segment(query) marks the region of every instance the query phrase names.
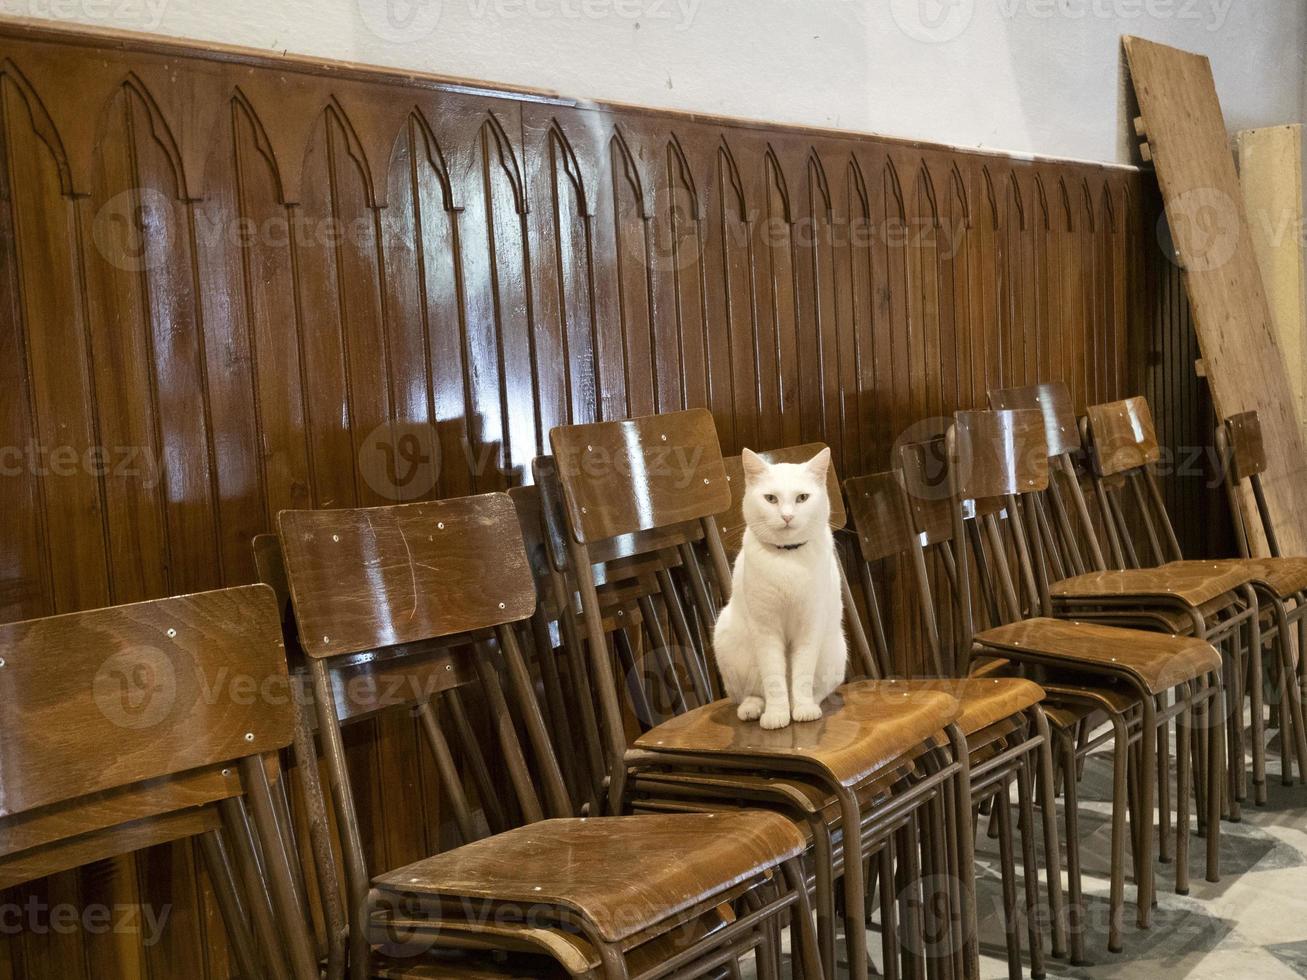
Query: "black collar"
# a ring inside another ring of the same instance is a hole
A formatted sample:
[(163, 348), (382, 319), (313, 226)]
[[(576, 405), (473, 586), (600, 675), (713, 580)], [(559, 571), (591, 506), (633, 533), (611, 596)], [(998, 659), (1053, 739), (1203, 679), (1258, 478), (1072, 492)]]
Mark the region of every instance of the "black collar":
[(789, 544), (781, 544), (775, 545), (773, 546), (779, 550), (793, 551), (800, 548), (808, 542), (799, 542), (801, 543)]

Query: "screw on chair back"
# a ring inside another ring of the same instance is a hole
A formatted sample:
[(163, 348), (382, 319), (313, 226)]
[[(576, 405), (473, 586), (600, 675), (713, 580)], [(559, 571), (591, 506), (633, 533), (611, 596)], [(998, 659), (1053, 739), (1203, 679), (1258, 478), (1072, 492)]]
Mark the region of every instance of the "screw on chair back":
[[(370, 881), (340, 728), (344, 714), (414, 707), (433, 751), (442, 791), (464, 842), (486, 836), (469, 800), (474, 789), (491, 832), (573, 811), (513, 626), (526, 622), (536, 608), (535, 587), (514, 504), (506, 493), (493, 493), (471, 497), (373, 508), (280, 512), (277, 525), (299, 633), (306, 654), (344, 853), (349, 896), (351, 957), (370, 957), (364, 914)], [(478, 736), (464, 694), (475, 683), (495, 734), (493, 742)], [(441, 723), (451, 720), (471, 785), (465, 787)], [(495, 746), (509, 785), (495, 780), (483, 748)], [(492, 653), (498, 647), (515, 699), (510, 708)], [(517, 732), (517, 719), (526, 733), (535, 774)]]
[[(1037, 384), (989, 391), (991, 409), (1038, 409), (1042, 415), (1050, 463), (1050, 480), (1046, 495), (1052, 520), (1040, 500), (1036, 502), (1036, 515), (1053, 575), (1057, 579), (1106, 568), (1097, 533), (1088, 509), (1083, 485), (1092, 482), (1069, 389), (1062, 381)], [(1077, 518), (1073, 525), (1071, 513)]]
[(1135, 544), (1123, 499), (1128, 491), (1143, 530), (1155, 565), (1181, 560), (1183, 555), (1151, 466), (1161, 459), (1161, 451), (1147, 401), (1141, 395), (1127, 399), (1088, 407), (1084, 426), (1084, 441), (1090, 454), (1096, 495), (1106, 520), (1113, 557), (1118, 567), (1142, 567), (1144, 563)]
[[(1273, 521), (1267, 503), (1262, 477), (1268, 466), (1259, 416), (1255, 410), (1230, 416), (1216, 428), (1215, 440), (1241, 557), (1253, 557), (1259, 549), (1258, 533), (1264, 538), (1269, 556), (1282, 557)], [(1245, 480), (1249, 483), (1258, 516), (1258, 527), (1250, 526), (1245, 510), (1241, 505), (1241, 486)]]
[[(281, 777), (276, 754), (292, 740), (292, 718), (277, 607), (270, 589), (253, 585), (0, 625), (0, 697), (7, 713), (0, 745), (0, 890), (97, 860), (180, 839), (198, 837), (224, 910), (240, 906), (237, 889), (242, 887), (267, 964), (278, 976), (316, 977), (317, 964), (300, 895), (296, 894), (284, 828), (279, 826), (269, 776)], [(252, 942), (242, 915), (227, 922), (242, 969), (256, 969)], [(258, 859), (247, 821), (252, 817), (263, 856)]]

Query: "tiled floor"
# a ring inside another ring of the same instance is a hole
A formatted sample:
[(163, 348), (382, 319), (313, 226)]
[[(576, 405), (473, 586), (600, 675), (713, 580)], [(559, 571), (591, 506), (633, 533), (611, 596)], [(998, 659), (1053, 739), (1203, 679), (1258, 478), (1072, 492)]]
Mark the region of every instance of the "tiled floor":
[[(1191, 835), (1190, 895), (1174, 894), (1174, 865), (1157, 865), (1158, 904), (1149, 931), (1134, 928), (1133, 886), (1127, 877), (1125, 951), (1117, 956), (1107, 952), (1107, 903), (1108, 887), (1110, 755), (1094, 755), (1088, 761), (1081, 791), (1081, 830), (1089, 965), (1073, 968), (1064, 960), (1047, 959), (1048, 978), (1115, 978), (1217, 980), (1307, 977), (1307, 788), (1280, 786), (1278, 753), (1268, 756), (1269, 800), (1266, 807), (1244, 806), (1242, 822), (1222, 824), (1222, 881), (1214, 884), (1205, 881), (1204, 840)], [(977, 846), (978, 896), (982, 945), (982, 977), (998, 980), (1007, 976), (999, 904), (998, 854), (996, 844), (981, 834)], [(879, 964), (879, 935), (871, 935), (868, 942)]]

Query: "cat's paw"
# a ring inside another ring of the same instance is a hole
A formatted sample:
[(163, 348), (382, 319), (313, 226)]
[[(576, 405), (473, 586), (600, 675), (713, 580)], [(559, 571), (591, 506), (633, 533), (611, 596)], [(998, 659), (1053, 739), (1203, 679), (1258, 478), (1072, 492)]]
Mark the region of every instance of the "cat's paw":
[(810, 702), (794, 705), (791, 712), (792, 718), (795, 722), (806, 722), (818, 720), (822, 717), (822, 710), (819, 704), (810, 701)]
[(760, 718), (760, 727), (766, 730), (771, 730), (783, 728), (789, 725), (791, 719), (788, 706), (775, 709), (769, 708), (763, 712)]
[(739, 705), (737, 711), (738, 718), (743, 721), (751, 721), (757, 719), (762, 715), (765, 704), (762, 698), (750, 696), (744, 699)]

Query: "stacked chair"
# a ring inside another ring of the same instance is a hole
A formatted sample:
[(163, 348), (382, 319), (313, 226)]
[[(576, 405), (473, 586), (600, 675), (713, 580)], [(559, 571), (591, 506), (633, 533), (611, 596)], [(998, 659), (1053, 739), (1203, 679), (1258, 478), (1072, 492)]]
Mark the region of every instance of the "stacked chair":
[[(1216, 430), (1215, 440), (1241, 558), (1234, 563), (1250, 571), (1265, 611), (1263, 637), (1273, 644), (1278, 654), (1278, 709), (1283, 737), (1282, 783), (1289, 785), (1292, 781), (1291, 759), (1296, 759), (1300, 779), (1307, 778), (1307, 726), (1304, 722), (1303, 692), (1307, 683), (1307, 664), (1302, 655), (1307, 634), (1307, 558), (1282, 555), (1261, 482), (1268, 465), (1257, 413), (1249, 412), (1228, 417)], [(1264, 745), (1258, 738), (1258, 708), (1254, 708), (1254, 752), (1262, 751)], [(1255, 506), (1246, 514), (1239, 495), (1245, 487)], [(1248, 684), (1255, 697), (1256, 679)], [(1259, 549), (1266, 553), (1263, 557), (1253, 557)]]
[[(277, 753), (291, 744), (293, 724), (278, 611), (271, 591), (260, 584), (0, 625), (0, 686), (7, 713), (0, 760), (5, 785), (0, 810), (0, 889), (155, 845), (189, 839), (197, 840), (241, 975), (312, 980), (318, 969), (284, 813), (276, 799), (283, 776)], [(251, 689), (275, 696), (250, 697)]]
[[(713, 675), (709, 637), (719, 604), (731, 594), (729, 565), (716, 517), (732, 507), (732, 493), (710, 413), (694, 410), (616, 422), (557, 427), (551, 432), (552, 458), (535, 461), (548, 536), (566, 547), (566, 588), (558, 609), (585, 644), (589, 674), (596, 688), (609, 779), (605, 804), (609, 810), (719, 810), (743, 805), (764, 807), (789, 817), (807, 840), (824, 975), (835, 975), (835, 908), (842, 897), (849, 976), (867, 977), (868, 870), (873, 870), (879, 889), (885, 976), (920, 975), (924, 969), (973, 978), (977, 973), (972, 837), (945, 829), (969, 825), (971, 807), (966, 742), (956, 724), (961, 705), (946, 691), (909, 691), (891, 681), (863, 680), (842, 686), (819, 722), (770, 731), (738, 719), (735, 704), (721, 699), (683, 708), (679, 695), (669, 698), (672, 716), (655, 724), (639, 681), (625, 665), (631, 712), (622, 711), (616, 667), (628, 661), (629, 604), (644, 610), (643, 628), (657, 631), (654, 599), (688, 632), (679, 653), (692, 660), (703, 650), (708, 661), (689, 670)], [(942, 903), (943, 936), (931, 943), (923, 931), (918, 909)], [(944, 884), (942, 894), (918, 895), (923, 878)], [(628, 721), (637, 733), (628, 749)]]
[[(576, 818), (518, 641), (517, 627), (528, 624), (536, 608), (535, 588), (514, 504), (505, 493), (441, 501), (355, 510), (281, 512), (278, 527), (298, 632), (306, 656), (343, 854), (349, 923), (349, 969), (351, 977), (681, 977), (712, 975), (756, 947), (770, 961), (779, 916), (793, 923), (795, 955), (807, 977), (820, 971), (802, 872), (797, 863), (804, 841), (791, 823), (767, 811)], [(368, 869), (354, 788), (340, 728), (341, 693), (376, 661), (434, 664), (437, 687), (396, 693), (385, 706), (433, 707), (432, 718), (459, 717), (449, 698), (477, 695), (496, 749), (498, 800), (481, 799), (485, 815), (504, 828), (481, 828), (454, 773), (438, 761), (463, 844), (375, 877)]]
[[(1039, 779), (1041, 793), (1051, 797), (1053, 768), (1048, 728), (1041, 705), (1044, 693), (1033, 681), (1015, 677), (952, 678), (938, 670), (929, 678), (912, 678), (884, 636), (884, 621), (873, 589), (865, 596), (876, 647), (869, 640), (842, 564), (840, 578), (853, 667), (873, 679), (891, 678), (906, 691), (945, 691), (958, 699), (961, 709), (957, 724), (967, 743), (972, 804), (988, 803), (992, 797), (1008, 801), (1014, 784), (1019, 788), (1021, 849), (1025, 894), (1024, 919), (1027, 927), (1032, 977), (1045, 974), (1041, 923), (1052, 921), (1054, 956), (1066, 955), (1058, 838), (1053, 808), (1045, 808), (1043, 825), (1045, 852), (1049, 855), (1047, 914), (1039, 908), (1034, 815), (1032, 786)], [(1010, 809), (1005, 804), (995, 810), (1001, 853), (1002, 897), (1009, 975), (1020, 978), (1022, 967), (1016, 869)], [(883, 520), (882, 505), (899, 502), (871, 494), (872, 486), (854, 479), (844, 482), (864, 555), (901, 534), (911, 536), (907, 525)], [(732, 507), (718, 519), (728, 556), (738, 550), (745, 526), (743, 514), (744, 474), (740, 456), (724, 461), (733, 492)], [(827, 448), (820, 442), (761, 453), (769, 464), (806, 462)], [(828, 468), (828, 494), (832, 503), (830, 523), (833, 532), (843, 531), (848, 518), (835, 467)]]

